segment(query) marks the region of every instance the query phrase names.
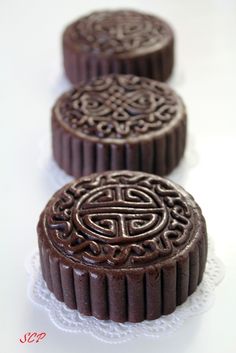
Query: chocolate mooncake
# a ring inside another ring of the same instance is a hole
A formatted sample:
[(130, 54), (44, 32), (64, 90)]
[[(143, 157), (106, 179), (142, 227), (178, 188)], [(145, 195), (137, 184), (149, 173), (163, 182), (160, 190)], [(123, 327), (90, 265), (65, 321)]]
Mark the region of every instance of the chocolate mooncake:
[(131, 74), (153, 78), (164, 82), (170, 75), (173, 67), (174, 45), (174, 37), (173, 32), (169, 25), (161, 19), (150, 15), (144, 14), (134, 11), (111, 11), (95, 12), (85, 17), (81, 18), (67, 27), (63, 35), (63, 43), (64, 63), (65, 71), (71, 82), (75, 84), (95, 77), (112, 73)]
[(54, 159), (67, 173), (76, 177), (106, 170), (119, 170), (123, 169), (138, 170), (163, 175), (170, 173), (180, 160), (184, 152), (186, 136), (186, 113), (184, 105), (180, 97), (167, 85), (150, 79), (131, 75), (109, 75), (100, 78), (94, 79), (67, 92), (58, 99), (52, 111), (52, 128), (53, 150)]
[(99, 319), (110, 319), (117, 322), (152, 320), (171, 313), (193, 293), (202, 279), (207, 255), (207, 238), (205, 221), (199, 207), (191, 196), (179, 186), (161, 177), (141, 172), (118, 171), (100, 173), (81, 178), (63, 187), (50, 200), (41, 215), (38, 225), (38, 236), (42, 273), (48, 287), (59, 301), (64, 301), (69, 308), (78, 310), (85, 315), (92, 315)]

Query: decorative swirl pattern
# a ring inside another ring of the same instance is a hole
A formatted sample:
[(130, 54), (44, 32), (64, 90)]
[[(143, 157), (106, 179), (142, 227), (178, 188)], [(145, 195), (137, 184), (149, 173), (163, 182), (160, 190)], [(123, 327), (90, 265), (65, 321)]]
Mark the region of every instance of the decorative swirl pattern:
[(192, 218), (193, 216), (187, 201), (180, 191), (169, 182), (159, 177), (137, 172), (109, 172), (83, 178), (67, 186), (57, 193), (47, 207), (46, 215), (46, 221), (47, 236), (57, 249), (75, 261), (92, 264), (107, 266), (119, 266), (126, 267), (155, 262), (172, 257), (190, 242), (193, 225)]
[(170, 29), (163, 21), (153, 16), (143, 14), (133, 11), (107, 11), (103, 12), (95, 12), (75, 22), (70, 32), (70, 38), (74, 43), (78, 43), (78, 50), (97, 54), (102, 52), (108, 55), (113, 54), (118, 54), (130, 52), (155, 46), (165, 40), (170, 34)]
[(60, 98), (55, 109), (60, 113), (56, 115), (60, 119), (75, 132), (106, 139), (107, 138), (125, 139), (128, 137), (135, 137), (163, 129), (177, 116), (183, 105), (177, 95), (169, 88), (165, 85), (146, 78), (141, 78), (130, 75), (113, 75), (94, 80), (89, 84), (85, 84), (72, 90)]

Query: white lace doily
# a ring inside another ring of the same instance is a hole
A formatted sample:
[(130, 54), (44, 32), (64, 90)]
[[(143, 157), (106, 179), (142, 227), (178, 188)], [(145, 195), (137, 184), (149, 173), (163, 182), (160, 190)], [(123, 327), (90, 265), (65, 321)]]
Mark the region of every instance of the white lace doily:
[(222, 263), (215, 255), (213, 250), (212, 241), (209, 244), (209, 250), (206, 268), (202, 283), (200, 284), (195, 293), (190, 296), (185, 303), (180, 306), (171, 314), (152, 321), (144, 321), (138, 324), (128, 323), (121, 324), (110, 321), (102, 321), (92, 317), (86, 317), (78, 313), (78, 311), (67, 308), (65, 304), (58, 301), (52, 293), (48, 289), (42, 277), (39, 262), (39, 252), (35, 250), (27, 262), (27, 271), (30, 277), (28, 292), (29, 298), (35, 303), (46, 309), (52, 322), (60, 329), (68, 332), (90, 334), (100, 340), (109, 343), (119, 343), (133, 339), (141, 335), (150, 336), (157, 338), (173, 333), (179, 327), (190, 317), (208, 310), (214, 299), (214, 289), (224, 277), (224, 268)]

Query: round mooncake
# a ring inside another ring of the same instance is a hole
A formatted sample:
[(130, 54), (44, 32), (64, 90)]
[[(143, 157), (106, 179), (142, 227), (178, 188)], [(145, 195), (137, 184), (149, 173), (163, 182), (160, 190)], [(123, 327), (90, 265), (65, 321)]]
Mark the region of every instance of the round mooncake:
[(152, 320), (171, 313), (193, 293), (202, 279), (207, 255), (207, 237), (205, 221), (200, 209), (190, 194), (174, 183), (161, 177), (141, 172), (118, 171), (93, 174), (76, 180), (60, 189), (50, 200), (41, 215), (37, 228), (42, 272), (48, 287), (55, 295), (58, 300), (65, 302), (69, 308), (78, 310), (85, 315), (92, 315), (99, 319), (110, 319), (117, 322), (140, 322), (144, 320)]
[(130, 75), (108, 75), (78, 86), (63, 94), (57, 101), (52, 111), (52, 125), (53, 155), (59, 166), (69, 174), (77, 177), (107, 170), (138, 170), (163, 175), (170, 173), (179, 162), (184, 153), (186, 137), (186, 111), (182, 100), (168, 85), (146, 78)]
[(164, 82), (170, 75), (172, 71), (174, 58), (174, 37), (173, 32), (169, 25), (161, 19), (148, 14), (144, 14), (134, 11), (120, 10), (118, 11), (109, 11), (95, 12), (78, 20), (67, 27), (64, 32), (63, 37), (63, 48), (65, 72), (72, 83), (76, 84), (81, 81), (85, 81), (92, 78), (112, 73), (131, 74), (153, 78)]

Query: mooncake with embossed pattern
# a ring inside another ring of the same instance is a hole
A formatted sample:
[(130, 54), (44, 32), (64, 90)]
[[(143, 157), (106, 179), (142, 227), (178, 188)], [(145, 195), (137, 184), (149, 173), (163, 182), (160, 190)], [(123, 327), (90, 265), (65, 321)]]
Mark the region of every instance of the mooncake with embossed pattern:
[(171, 181), (148, 173), (124, 171), (114, 171), (94, 174), (80, 178), (61, 188), (50, 200), (41, 214), (37, 229), (42, 273), (48, 287), (60, 301), (64, 302), (69, 308), (74, 309), (85, 315), (91, 315), (101, 320), (110, 319), (117, 322), (140, 322), (144, 320), (152, 320), (171, 313), (195, 291), (203, 276), (207, 254), (207, 237), (205, 221), (200, 208), (189, 193)]
[(54, 158), (60, 167), (64, 169), (67, 173), (76, 177), (106, 170), (119, 170), (123, 169), (143, 171), (163, 175), (170, 173), (178, 164), (184, 152), (186, 139), (186, 110), (182, 100), (168, 85), (146, 78), (130, 75), (110, 75), (92, 80), (88, 83), (81, 84), (62, 95), (57, 101), (52, 111), (52, 129), (53, 151)]
[(117, 11), (100, 11), (81, 18), (68, 26), (63, 33), (63, 43), (64, 65), (67, 76), (74, 84), (91, 78), (113, 73), (124, 74), (133, 74), (147, 77), (162, 81), (165, 81), (170, 75), (172, 71), (174, 62), (174, 35), (172, 30), (166, 22), (157, 17), (135, 11), (121, 10)]

